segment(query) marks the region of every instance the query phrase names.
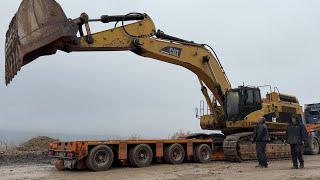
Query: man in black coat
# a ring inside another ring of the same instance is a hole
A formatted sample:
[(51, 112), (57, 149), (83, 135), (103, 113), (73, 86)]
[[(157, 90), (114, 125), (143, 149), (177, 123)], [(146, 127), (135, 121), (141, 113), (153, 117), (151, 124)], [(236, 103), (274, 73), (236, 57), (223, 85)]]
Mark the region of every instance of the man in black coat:
[(298, 163), (299, 161), (300, 165), (300, 168), (304, 168), (303, 150), (305, 142), (307, 141), (308, 135), (306, 129), (304, 125), (301, 121), (297, 116), (292, 116), (291, 121), (292, 122), (288, 125), (285, 138), (286, 142), (290, 144), (292, 159), (293, 165), (293, 169), (297, 169), (299, 168)]
[(270, 139), (267, 126), (265, 122), (266, 122), (266, 119), (263, 117), (262, 116), (255, 128), (253, 134), (252, 143), (256, 143), (256, 152), (259, 164), (257, 167), (267, 168), (268, 166), (265, 150), (266, 149), (266, 145), (270, 140)]

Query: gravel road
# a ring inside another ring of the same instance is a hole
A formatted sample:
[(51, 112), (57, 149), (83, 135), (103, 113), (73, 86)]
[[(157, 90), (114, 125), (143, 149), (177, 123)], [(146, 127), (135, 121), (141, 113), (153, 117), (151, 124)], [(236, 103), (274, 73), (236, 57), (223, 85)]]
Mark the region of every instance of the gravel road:
[(320, 179), (320, 155), (315, 156), (305, 156), (306, 164), (306, 169), (291, 170), (291, 161), (287, 160), (277, 161), (271, 161), (269, 169), (255, 169), (256, 162), (233, 163), (225, 162), (214, 162), (207, 164), (198, 164), (190, 163), (179, 165), (155, 165), (145, 168), (133, 168), (129, 167), (115, 168), (105, 172), (71, 171), (66, 171), (58, 172), (52, 165), (40, 164), (27, 164), (4, 166), (0, 166), (0, 179), (17, 179), (21, 180), (32, 179), (62, 179), (88, 179), (92, 180), (97, 179), (110, 179), (151, 180), (174, 179), (178, 180), (199, 179), (236, 180), (245, 180), (249, 179), (256, 180), (288, 180), (296, 180), (305, 179), (307, 180)]

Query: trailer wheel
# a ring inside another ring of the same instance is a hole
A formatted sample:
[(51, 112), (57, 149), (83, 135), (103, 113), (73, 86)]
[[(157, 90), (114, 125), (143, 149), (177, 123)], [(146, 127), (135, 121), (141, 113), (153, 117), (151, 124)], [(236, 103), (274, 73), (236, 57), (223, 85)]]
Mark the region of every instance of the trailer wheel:
[(199, 163), (207, 163), (211, 161), (211, 155), (212, 151), (210, 147), (206, 144), (199, 144), (201, 145), (197, 145), (194, 150), (194, 160)]
[(54, 161), (55, 168), (59, 171), (62, 171), (66, 169), (64, 165), (64, 161), (60, 159), (58, 159)]
[(150, 165), (152, 161), (153, 157), (153, 153), (152, 150), (149, 145), (145, 144), (140, 144), (131, 149), (129, 153), (129, 160), (131, 164), (132, 165), (136, 167), (145, 167)]
[(312, 135), (308, 141), (307, 144), (306, 150), (306, 154), (315, 155), (319, 153), (319, 143), (317, 139), (318, 138), (316, 138)]
[(164, 158), (167, 163), (172, 164), (179, 164), (183, 163), (185, 156), (185, 151), (182, 145), (178, 144), (173, 144), (165, 148), (165, 154)]
[(112, 150), (109, 146), (104, 145), (101, 145), (94, 147), (89, 153), (86, 159), (86, 164), (89, 169), (95, 171), (103, 171), (108, 170), (111, 166), (113, 162), (114, 156), (114, 154)]

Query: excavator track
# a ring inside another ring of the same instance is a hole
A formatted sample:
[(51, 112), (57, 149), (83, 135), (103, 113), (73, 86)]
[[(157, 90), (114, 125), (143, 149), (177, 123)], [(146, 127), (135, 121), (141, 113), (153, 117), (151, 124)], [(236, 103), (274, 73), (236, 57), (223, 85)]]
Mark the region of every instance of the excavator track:
[[(243, 132), (245, 133), (240, 133), (234, 134), (227, 136), (225, 140), (224, 139), (223, 147), (225, 159), (232, 162), (239, 162), (249, 160), (253, 160), (257, 159), (256, 152), (256, 148), (255, 144), (252, 144), (251, 141), (252, 132)], [(290, 147), (288, 144), (284, 144), (282, 140), (283, 138), (283, 133), (270, 133), (270, 135), (271, 141), (267, 144), (266, 149), (266, 154), (268, 159), (280, 159), (289, 158), (290, 156)]]

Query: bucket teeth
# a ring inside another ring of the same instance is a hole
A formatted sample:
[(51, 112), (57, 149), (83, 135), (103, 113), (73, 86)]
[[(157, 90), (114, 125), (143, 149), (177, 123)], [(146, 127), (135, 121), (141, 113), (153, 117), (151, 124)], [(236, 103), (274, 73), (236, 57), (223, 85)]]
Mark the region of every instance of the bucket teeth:
[(17, 73), (21, 68), (22, 64), (22, 60), (19, 56), (20, 52), (19, 51), (19, 38), (17, 29), (16, 24), (16, 17), (15, 15), (10, 24), (9, 29), (7, 32), (6, 37), (5, 54), (6, 52), (5, 59), (6, 59), (5, 64), (5, 75), (6, 85), (8, 85)]
[(55, 0), (23, 0), (17, 12), (10, 23), (9, 28), (6, 34), (5, 54), (5, 81), (7, 86), (10, 83), (20, 69), (25, 65), (31, 62), (40, 56), (54, 54), (60, 48), (56, 44), (61, 44), (61, 40), (66, 37), (76, 37), (76, 35), (78, 30), (75, 24), (67, 18), (60, 5)]

